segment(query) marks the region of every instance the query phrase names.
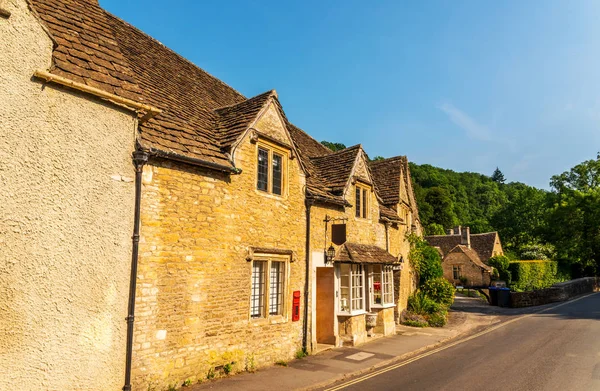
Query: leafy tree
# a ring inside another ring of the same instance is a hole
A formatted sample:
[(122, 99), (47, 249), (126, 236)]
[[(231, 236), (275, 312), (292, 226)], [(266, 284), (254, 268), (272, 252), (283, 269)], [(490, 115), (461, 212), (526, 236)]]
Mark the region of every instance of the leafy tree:
[(600, 269), (600, 152), (596, 159), (585, 161), (577, 165), (570, 170), (558, 175), (553, 176), (550, 183), (553, 189), (551, 196), (551, 208), (548, 218), (548, 229), (546, 233), (549, 241), (554, 244), (557, 250), (557, 257), (561, 263), (567, 263), (572, 266), (575, 276), (596, 274)]
[(385, 160), (385, 158), (379, 155), (378, 155), (373, 158), (369, 160), (373, 161), (376, 161)]
[(505, 182), (505, 178), (503, 174), (497, 166), (491, 177), (491, 179), (495, 182), (500, 184), (504, 184)]
[(446, 232), (443, 226), (439, 224), (434, 223), (430, 223), (425, 229), (425, 234), (428, 235), (445, 235)]
[(409, 253), (409, 260), (414, 270), (419, 276), (419, 285), (422, 285), (430, 279), (441, 277), (443, 276), (442, 261), (441, 256), (437, 249), (431, 246), (424, 240), (413, 234), (412, 234), (407, 237), (411, 245), (411, 249)]
[(445, 189), (441, 187), (433, 187), (428, 190), (425, 196), (425, 202), (432, 206), (433, 215), (430, 219), (430, 223), (440, 224), (443, 227), (452, 227), (456, 221), (456, 217), (453, 211), (452, 199), (450, 197), (450, 193)]
[(504, 255), (499, 255), (497, 256), (491, 257), (488, 261), (489, 266), (493, 267), (494, 269), (498, 271), (499, 278), (509, 284), (511, 283), (511, 275), (509, 269), (510, 261), (508, 257)]
[(331, 150), (335, 152), (336, 151), (342, 150), (348, 147), (345, 145), (341, 143), (335, 143), (327, 141), (321, 141), (321, 144), (325, 146)]

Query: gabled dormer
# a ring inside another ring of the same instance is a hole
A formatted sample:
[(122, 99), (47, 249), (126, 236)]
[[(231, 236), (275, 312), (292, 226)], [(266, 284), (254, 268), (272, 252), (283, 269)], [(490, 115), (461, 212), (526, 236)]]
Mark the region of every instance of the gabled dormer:
[[(258, 194), (269, 195), (277, 197), (286, 197), (289, 193), (289, 171), (292, 165), (291, 161), (296, 160), (297, 165), (304, 174), (305, 169), (300, 159), (295, 159), (299, 156), (289, 132), (285, 115), (278, 100), (276, 91), (271, 90), (238, 104), (221, 108), (215, 110), (217, 117), (217, 133), (221, 142), (221, 149), (230, 156), (238, 168), (248, 171), (254, 176), (254, 189)], [(251, 154), (246, 152), (243, 157), (237, 157), (237, 152), (245, 148), (251, 148)]]

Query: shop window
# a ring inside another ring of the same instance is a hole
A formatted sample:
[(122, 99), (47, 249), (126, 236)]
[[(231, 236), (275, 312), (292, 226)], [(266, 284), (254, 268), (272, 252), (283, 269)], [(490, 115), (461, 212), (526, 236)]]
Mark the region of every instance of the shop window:
[(372, 306), (385, 306), (394, 304), (393, 271), (391, 265), (371, 265), (369, 277), (370, 285), (370, 302)]
[(353, 264), (340, 264), (340, 300), (339, 307), (341, 313), (351, 314), (364, 311), (365, 307), (364, 282), (365, 284), (364, 269), (363, 265)]
[(286, 161), (285, 156), (285, 152), (270, 146), (261, 144), (258, 148), (257, 159), (257, 189), (269, 193), (277, 195), (283, 195), (285, 182), (285, 167)]
[(262, 318), (266, 318), (270, 316), (284, 315), (285, 307), (284, 309), (285, 297), (287, 260), (278, 258), (262, 257), (252, 261), (251, 292), (250, 317), (254, 319)]
[(369, 203), (369, 199), (370, 189), (367, 187), (356, 184), (355, 187), (355, 216), (359, 218), (368, 218)]

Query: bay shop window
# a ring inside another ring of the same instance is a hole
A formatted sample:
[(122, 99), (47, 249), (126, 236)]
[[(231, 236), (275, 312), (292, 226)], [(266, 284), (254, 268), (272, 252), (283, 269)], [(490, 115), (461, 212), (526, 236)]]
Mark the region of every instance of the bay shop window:
[(363, 264), (339, 263), (339, 313), (342, 315), (356, 315), (375, 308), (382, 308), (394, 306), (393, 270), (391, 265), (373, 264), (367, 265)]

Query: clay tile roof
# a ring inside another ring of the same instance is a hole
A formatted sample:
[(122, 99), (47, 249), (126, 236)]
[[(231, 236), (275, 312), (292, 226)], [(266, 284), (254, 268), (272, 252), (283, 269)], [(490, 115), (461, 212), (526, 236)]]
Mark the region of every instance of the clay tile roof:
[[(482, 262), (486, 263), (492, 255), (495, 241), (497, 236), (497, 232), (489, 232), (491, 233), (475, 234), (470, 234), (471, 249), (475, 251)], [(433, 235), (431, 236), (425, 236), (424, 239), (432, 246), (439, 247), (445, 256), (457, 246), (461, 244), (461, 235)]]
[(334, 261), (337, 262), (363, 263), (376, 264), (392, 264), (397, 262), (397, 258), (385, 250), (377, 246), (346, 242), (338, 250)]
[(497, 232), (489, 232), (491, 233), (475, 234), (471, 234), (471, 247), (476, 251), (483, 262), (487, 262), (492, 257), (494, 245), (497, 237)]
[(138, 101), (143, 101), (140, 89), (129, 66), (117, 42), (106, 14), (95, 0), (30, 0), (34, 10), (44, 22), (56, 44), (53, 53), (52, 64), (50, 72), (122, 97)]
[(486, 271), (491, 272), (492, 268), (484, 264), (475, 250), (464, 245), (457, 245), (447, 254), (461, 252), (465, 254), (471, 261), (482, 269)]
[(380, 216), (381, 218), (385, 218), (394, 222), (402, 222), (403, 220), (398, 215), (397, 211), (390, 207), (384, 206), (386, 205), (381, 204), (379, 207), (380, 211)]
[(407, 201), (412, 211), (413, 215), (416, 220), (420, 221), (419, 214), (418, 206), (416, 200), (412, 182), (409, 163), (407, 156), (401, 157), (403, 173), (403, 177), (407, 191), (408, 199)]
[(385, 205), (395, 205), (400, 203), (400, 183), (402, 167), (402, 157), (395, 157), (377, 161), (371, 161), (369, 164), (373, 178), (378, 188), (380, 196)]
[(423, 238), (428, 242), (430, 246), (439, 247), (442, 252), (444, 256), (450, 252), (456, 246), (461, 244), (461, 235), (430, 235)]
[(214, 110), (246, 101), (245, 97), (233, 89), (139, 30), (111, 15), (107, 15), (121, 49), (134, 71), (136, 79), (141, 88), (146, 101), (163, 110), (162, 114), (140, 125), (140, 143), (143, 147), (178, 153), (186, 156), (224, 165), (232, 165), (220, 147), (219, 138), (216, 132), (219, 122), (219, 116)]
[(251, 124), (271, 97), (277, 100), (275, 91), (271, 90), (254, 97), (232, 105), (216, 109), (215, 112), (218, 116), (217, 123), (217, 136), (220, 140), (220, 144), (222, 148), (230, 147), (238, 138)]
[(342, 191), (348, 182), (357, 156), (361, 149), (361, 145), (359, 144), (324, 156), (316, 157), (310, 159), (318, 174), (326, 183), (327, 186), (332, 189), (333, 192), (338, 192)]

